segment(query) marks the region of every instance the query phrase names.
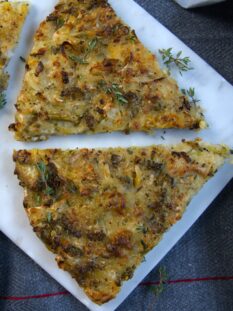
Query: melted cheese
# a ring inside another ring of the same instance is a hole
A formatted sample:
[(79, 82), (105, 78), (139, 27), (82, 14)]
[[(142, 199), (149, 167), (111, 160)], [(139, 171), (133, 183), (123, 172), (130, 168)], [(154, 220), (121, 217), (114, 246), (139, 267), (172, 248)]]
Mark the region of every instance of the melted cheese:
[(120, 131), (149, 131), (155, 128), (201, 128), (206, 126), (200, 108), (190, 102), (179, 90), (176, 82), (161, 69), (154, 55), (143, 46), (132, 29), (127, 26), (118, 18), (113, 10), (105, 0), (85, 0), (81, 1), (67, 0), (60, 0), (54, 11), (40, 26), (36, 33), (33, 48), (27, 62), (27, 67), (22, 90), (18, 98), (17, 105), (16, 122), (10, 128), (15, 131), (15, 139), (25, 141), (45, 140), (51, 135), (64, 135), (82, 133), (90, 133)]
[(3, 71), (8, 63), (8, 62), (11, 55), (12, 51), (17, 43), (20, 32), (28, 12), (28, 4), (21, 2), (16, 2), (0, 1), (0, 17), (1, 15), (0, 24), (0, 92), (4, 91), (7, 87), (8, 79), (8, 74)]
[(24, 206), (34, 230), (50, 250), (56, 254), (59, 267), (70, 272), (91, 299), (100, 304), (108, 301), (116, 296), (120, 289), (122, 282), (131, 278), (137, 266), (141, 263), (145, 254), (159, 242), (164, 232), (180, 218), (189, 202), (202, 186), (216, 171), (223, 163), (230, 151), (224, 146), (212, 146), (196, 141), (192, 141), (169, 147), (155, 146), (140, 148), (135, 147), (126, 149), (114, 148), (98, 150), (90, 149), (70, 150), (64, 151), (56, 149), (46, 150), (28, 150), (15, 151), (14, 156), (16, 163), (16, 173), (25, 191)]

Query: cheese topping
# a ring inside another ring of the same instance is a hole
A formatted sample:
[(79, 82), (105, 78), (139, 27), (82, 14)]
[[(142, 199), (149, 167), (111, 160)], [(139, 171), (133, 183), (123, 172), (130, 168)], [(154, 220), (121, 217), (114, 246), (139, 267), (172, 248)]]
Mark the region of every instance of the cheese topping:
[(108, 301), (116, 296), (120, 289), (122, 282), (131, 278), (136, 268), (144, 258), (145, 254), (159, 242), (164, 232), (180, 218), (189, 202), (202, 186), (216, 171), (224, 163), (224, 158), (228, 156), (229, 150), (223, 146), (213, 146), (195, 141), (169, 147), (157, 146), (139, 148), (133, 147), (127, 149), (117, 148), (103, 149), (57, 150), (28, 150), (15, 151), (16, 173), (25, 191), (24, 205), (34, 231), (52, 252), (56, 254), (59, 267), (71, 273), (90, 298), (95, 302), (100, 304)]
[(42, 140), (46, 139), (51, 135), (64, 135), (82, 133), (90, 133), (120, 131), (150, 131), (155, 128), (193, 128), (198, 129), (206, 126), (203, 116), (199, 107), (189, 102), (188, 98), (180, 92), (176, 83), (171, 77), (161, 70), (155, 56), (143, 46), (136, 36), (135, 32), (122, 22), (117, 16), (106, 0), (84, 0), (80, 1), (68, 0), (60, 0), (55, 9), (40, 26), (36, 33), (33, 48), (26, 65), (27, 71), (24, 79), (23, 88), (19, 96), (17, 104), (16, 122), (9, 128), (15, 131), (16, 140), (29, 141)]
[(16, 2), (0, 1), (0, 17), (1, 15), (0, 24), (0, 93), (4, 91), (7, 87), (8, 81), (8, 74), (4, 70), (8, 63), (12, 51), (17, 43), (19, 35), (28, 12), (28, 4), (21, 2)]

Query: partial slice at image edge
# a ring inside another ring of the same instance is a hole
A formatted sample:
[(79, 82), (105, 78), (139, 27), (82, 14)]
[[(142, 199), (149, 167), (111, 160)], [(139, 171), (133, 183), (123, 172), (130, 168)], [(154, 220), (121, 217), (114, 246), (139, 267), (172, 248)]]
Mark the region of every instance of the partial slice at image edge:
[(0, 1), (0, 17), (1, 15), (0, 24), (0, 36), (1, 40), (0, 49), (0, 110), (4, 107), (6, 103), (6, 97), (5, 92), (7, 88), (8, 84), (9, 76), (7, 72), (6, 73), (6, 68), (17, 44), (19, 39), (20, 33), (24, 24), (29, 8), (29, 4), (25, 2), (18, 2)]

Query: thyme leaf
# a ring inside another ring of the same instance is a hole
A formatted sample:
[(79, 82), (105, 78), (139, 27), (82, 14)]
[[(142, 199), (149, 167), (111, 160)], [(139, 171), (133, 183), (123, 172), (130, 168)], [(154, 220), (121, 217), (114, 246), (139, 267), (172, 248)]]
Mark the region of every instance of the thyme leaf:
[(56, 21), (56, 25), (58, 29), (62, 27), (64, 25), (65, 21), (61, 18), (57, 18)]
[(48, 212), (47, 215), (47, 219), (48, 223), (50, 223), (52, 219), (52, 215), (51, 212)]
[(45, 189), (43, 191), (45, 195), (47, 195), (52, 196), (54, 193), (54, 189), (51, 188), (48, 184), (49, 173), (45, 164), (43, 161), (40, 161), (40, 162), (36, 164), (36, 166), (40, 174), (41, 179), (45, 186)]
[(181, 91), (185, 96), (189, 97), (192, 103), (195, 104), (199, 102), (200, 102), (200, 100), (196, 98), (195, 89), (196, 88), (191, 88), (191, 87), (187, 90), (185, 89), (181, 89)]
[(123, 104), (127, 104), (128, 102), (128, 101), (122, 94), (118, 92), (119, 93), (115, 93), (116, 98), (119, 103)]
[(185, 72), (193, 69), (194, 68), (190, 67), (190, 63), (191, 61), (189, 57), (181, 57), (182, 53), (182, 51), (179, 51), (176, 55), (172, 53), (172, 48), (167, 48), (169, 49), (160, 49), (159, 51), (160, 55), (161, 53), (162, 59), (168, 70), (170, 73), (171, 65), (175, 65), (178, 69), (180, 74), (182, 75), (182, 72)]
[(35, 202), (37, 205), (38, 207), (41, 203), (41, 198), (39, 194), (36, 194), (35, 198)]
[(54, 190), (50, 187), (47, 185), (45, 190), (44, 191), (45, 194), (50, 196), (54, 194)]
[(137, 232), (142, 232), (140, 233), (146, 234), (148, 232), (148, 228), (143, 225), (145, 224), (141, 224), (137, 226), (136, 229)]
[(135, 43), (137, 38), (136, 37), (132, 35), (132, 36), (129, 37), (129, 40), (133, 43)]
[(5, 93), (1, 92), (0, 93), (0, 109), (2, 109), (6, 104), (6, 97)]
[(93, 38), (88, 44), (88, 53), (90, 53), (96, 46), (98, 41), (97, 37)]
[(107, 94), (113, 94), (115, 98), (118, 102), (118, 103), (123, 104), (127, 104), (128, 102), (127, 98), (124, 95), (121, 90), (119, 85), (115, 83), (110, 84), (112, 85), (107, 85), (107, 84), (104, 80), (100, 80), (99, 82), (98, 80), (98, 86), (104, 90)]
[(130, 35), (129, 36), (129, 40), (133, 43), (135, 43), (137, 41), (137, 37), (135, 31), (132, 31)]
[(80, 64), (88, 64), (88, 62), (82, 57), (74, 55), (71, 55), (69, 56), (70, 60), (71, 60)]
[(152, 285), (150, 288), (151, 290), (155, 295), (156, 296), (160, 295), (164, 290), (166, 285), (168, 282), (168, 274), (165, 267), (163, 266), (159, 268), (159, 281), (158, 285)]
[(89, 41), (87, 49), (83, 56), (70, 55), (69, 57), (72, 61), (77, 62), (80, 64), (88, 64), (87, 59), (87, 58), (92, 51), (96, 48), (98, 42), (98, 38), (96, 37), (94, 38), (93, 39)]
[(41, 174), (41, 176), (44, 182), (46, 179), (46, 175), (45, 177), (46, 170), (46, 166), (44, 162), (40, 161), (40, 162), (36, 164), (38, 169)]

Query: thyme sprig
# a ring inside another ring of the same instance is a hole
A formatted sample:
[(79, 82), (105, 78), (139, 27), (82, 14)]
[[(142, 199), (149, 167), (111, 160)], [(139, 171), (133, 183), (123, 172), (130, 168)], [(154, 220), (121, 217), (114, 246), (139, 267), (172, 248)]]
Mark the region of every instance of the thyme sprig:
[(167, 48), (169, 49), (160, 49), (159, 52), (161, 55), (164, 63), (168, 69), (168, 70), (170, 74), (171, 66), (174, 65), (178, 68), (180, 74), (182, 75), (182, 72), (185, 72), (193, 69), (190, 65), (191, 61), (189, 57), (181, 57), (182, 53), (182, 51), (179, 51), (176, 55), (172, 53), (172, 48)]
[(87, 49), (83, 56), (70, 55), (69, 57), (72, 61), (77, 62), (80, 64), (88, 64), (87, 58), (89, 55), (95, 48), (98, 42), (98, 38), (97, 37), (93, 38), (93, 39), (89, 41)]
[(128, 102), (128, 101), (121, 91), (119, 85), (114, 83), (113, 83), (111, 87), (111, 92), (114, 93), (115, 96), (117, 100), (120, 104), (127, 104)]
[(122, 104), (126, 104), (128, 103), (128, 99), (123, 94), (119, 85), (115, 83), (113, 83), (110, 85), (107, 84), (104, 80), (100, 80), (98, 83), (98, 86), (103, 89), (105, 93), (109, 94), (113, 94), (115, 98), (118, 102), (118, 103)]
[(36, 164), (36, 166), (40, 174), (41, 179), (45, 186), (45, 189), (43, 191), (45, 195), (53, 195), (54, 193), (54, 189), (51, 188), (48, 184), (49, 173), (45, 164), (43, 161), (40, 161), (40, 162)]
[(189, 98), (193, 104), (195, 104), (199, 102), (200, 102), (200, 100), (196, 98), (195, 89), (195, 88), (190, 87), (190, 88), (186, 90), (187, 89), (181, 89), (181, 91), (185, 96), (189, 97)]
[(150, 288), (151, 290), (155, 295), (156, 296), (160, 295), (164, 290), (166, 285), (168, 282), (168, 274), (165, 267), (163, 266), (159, 268), (159, 281), (158, 285), (152, 285)]
[(1, 109), (5, 106), (7, 101), (6, 102), (6, 97), (5, 93), (1, 92), (0, 93), (0, 109)]

